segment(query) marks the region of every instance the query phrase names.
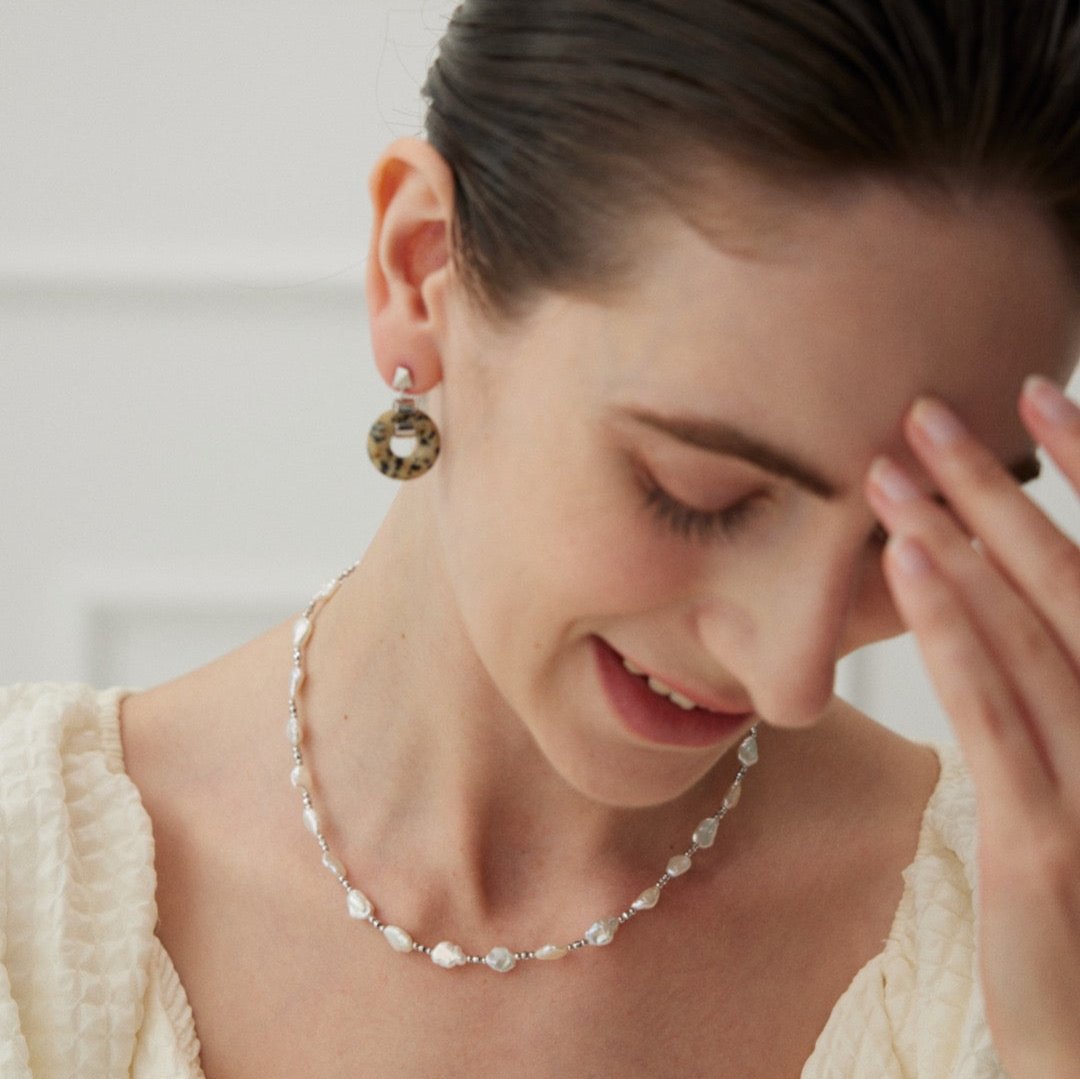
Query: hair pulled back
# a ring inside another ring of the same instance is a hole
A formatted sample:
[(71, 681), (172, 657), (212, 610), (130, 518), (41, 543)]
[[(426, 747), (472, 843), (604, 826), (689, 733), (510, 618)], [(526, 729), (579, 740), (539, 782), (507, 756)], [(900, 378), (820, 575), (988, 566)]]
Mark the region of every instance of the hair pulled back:
[(428, 102), (425, 134), (454, 170), (457, 202), (450, 247), (469, 293), (491, 316), (513, 319), (541, 289), (589, 291), (617, 279), (626, 264), (633, 214), (695, 195), (692, 162), (718, 155), (782, 185), (812, 190), (854, 179), (890, 179), (946, 193), (1007, 187), (1032, 195), (1061, 239), (1071, 266), (1080, 274), (1080, 0), (465, 0), (452, 16), (422, 91)]

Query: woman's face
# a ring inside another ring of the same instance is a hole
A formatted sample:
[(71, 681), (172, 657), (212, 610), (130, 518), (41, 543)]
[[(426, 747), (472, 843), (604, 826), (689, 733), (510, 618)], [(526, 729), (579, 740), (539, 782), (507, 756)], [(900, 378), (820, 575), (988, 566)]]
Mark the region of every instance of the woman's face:
[(753, 213), (754, 191), (730, 177), (719, 191), (760, 229), (742, 234), (747, 243), (717, 246), (673, 215), (641, 229), (643, 257), (635, 284), (610, 303), (550, 295), (515, 329), (498, 333), (456, 308), (443, 350), (444, 379), (435, 398), (445, 449), (429, 485), (449, 579), (476, 652), (497, 688), (557, 769), (577, 788), (602, 802), (645, 805), (669, 800), (701, 778), (753, 721), (694, 745), (658, 741), (628, 728), (613, 709), (598, 665), (597, 638), (646, 671), (728, 711), (748, 708), (777, 728), (805, 727), (819, 719), (831, 701), (836, 660), (862, 645), (903, 631), (882, 579), (880, 535), (861, 490), (874, 455), (891, 453), (931, 485), (902, 442), (901, 419), (918, 395), (933, 394), (950, 403), (1005, 464), (1030, 459), (1032, 447), (1014, 411), (1022, 380), (1030, 371), (1066, 378), (1078, 351), (1078, 304), (1050, 232), (1024, 204), (1001, 197), (962, 209), (917, 205), (896, 190), (870, 185), (840, 201)]

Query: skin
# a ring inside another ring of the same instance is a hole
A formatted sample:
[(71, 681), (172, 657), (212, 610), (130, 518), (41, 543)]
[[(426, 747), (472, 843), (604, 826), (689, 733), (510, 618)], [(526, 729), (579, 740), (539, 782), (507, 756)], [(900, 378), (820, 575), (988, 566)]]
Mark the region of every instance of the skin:
[[(375, 220), (366, 280), (374, 353), (386, 383), (406, 363), (444, 442), (433, 471), (404, 485), (360, 566), (321, 612), (309, 649), (305, 741), (331, 846), (394, 922), (460, 940), (530, 945), (570, 939), (602, 912), (623, 908), (701, 818), (715, 809), (742, 732), (707, 748), (656, 746), (631, 733), (613, 716), (598, 682), (589, 641), (596, 634), (649, 671), (734, 705), (751, 704), (762, 721), (761, 756), (722, 843), (735, 875), (696, 869), (684, 882), (687, 907), (665, 907), (664, 938), (717, 919), (707, 969), (748, 976), (718, 1028), (751, 1053), (739, 1074), (786, 1074), (804, 1059), (825, 1017), (757, 978), (757, 951), (738, 962), (747, 933), (724, 937), (726, 918), (780, 941), (805, 887), (826, 886), (832, 850), (853, 852), (837, 874), (836, 925), (798, 927), (794, 939), (863, 925), (866, 942), (849, 967), (876, 953), (897, 899), (890, 882), (912, 855), (919, 815), (937, 774), (925, 751), (887, 735), (832, 696), (836, 660), (864, 644), (914, 628), (975, 776), (980, 806), (984, 977), (995, 1042), (1015, 1079), (1061, 1075), (1080, 1054), (1069, 1020), (1080, 961), (1080, 768), (1079, 557), (1001, 468), (1042, 444), (1080, 486), (1080, 423), (1041, 421), (1020, 388), (1032, 372), (1063, 382), (1080, 352), (1080, 301), (1050, 230), (1023, 198), (1005, 193), (944, 203), (873, 183), (814, 201), (783, 201), (757, 178), (719, 166), (708, 182), (738, 211), (720, 244), (670, 212), (635, 224), (639, 270), (621, 291), (600, 298), (545, 294), (518, 324), (494, 325), (470, 303), (447, 247), (455, 189), (448, 165), (427, 142), (403, 138), (387, 148), (370, 178)], [(311, 837), (296, 827), (296, 799), (278, 800), (281, 745), (252, 756), (252, 790), (236, 790), (234, 761), (265, 742), (265, 716), (279, 712), (284, 629), (188, 682), (128, 699), (124, 709), (125, 757), (155, 818), (163, 905), (162, 925), (207, 1045), (237, 1042), (210, 1026), (230, 1009), (201, 987), (201, 962), (224, 902), (200, 935), (195, 892), (169, 831), (206, 837), (207, 848), (283, 849), (297, 866), (312, 863)], [(828, 498), (735, 457), (691, 446), (630, 417), (640, 410), (725, 422), (796, 455), (836, 488)], [(561, 963), (520, 973), (578, 1009), (620, 992), (633, 1002), (633, 971), (664, 959), (645, 925), (572, 977)], [(371, 982), (441, 999), (424, 963), (397, 958), (381, 978), (385, 946), (352, 936), (340, 946), (363, 976), (339, 997), (358, 1002)], [(729, 533), (681, 536), (647, 506), (644, 485), (656, 484), (703, 513), (749, 507)], [(918, 436), (913, 405), (924, 397), (949, 403), (970, 436), (934, 449)], [(472, 1005), (484, 1016), (508, 1000), (472, 971), (430, 975), (466, 979), (445, 1018), (449, 1037)], [(182, 759), (203, 790), (215, 789), (215, 818), (173, 827), (193, 808), (160, 762)], [(325, 872), (304, 892), (314, 941), (336, 940), (342, 913), (325, 907)], [(783, 1033), (759, 1040), (770, 1005), (805, 1023), (776, 1059)], [(572, 1029), (534, 1004), (510, 1029)], [(842, 963), (818, 989), (825, 1014), (854, 972)], [(915, 496), (896, 499), (900, 481), (881, 482), (883, 457), (904, 472)], [(792, 894), (793, 904), (768, 922), (769, 895)], [(931, 569), (905, 575), (913, 540)], [(227, 712), (237, 720), (210, 728), (204, 716)], [(245, 926), (253, 861), (242, 879)], [(266, 932), (298, 922), (284, 909)], [(862, 872), (887, 847), (880, 874)], [(828, 965), (817, 947), (803, 969)], [(437, 1042), (430, 1026), (409, 1044)], [(424, 1072), (408, 1060), (394, 1074)]]
[[(836, 659), (867, 642), (914, 629), (978, 783), (982, 843), (984, 973), (994, 1036), (1014, 1075), (1062, 1075), (1080, 1055), (1070, 1007), (1080, 996), (1080, 563), (1077, 551), (1019, 491), (1001, 463), (1018, 460), (1035, 440), (1080, 486), (1080, 422), (1057, 400), (1058, 424), (1042, 419), (1030, 395), (1016, 408), (1025, 375), (1067, 379), (1078, 353), (1078, 297), (1049, 230), (1022, 198), (1004, 195), (935, 206), (881, 186), (791, 214), (756, 251), (730, 253), (668, 217), (647, 232), (648, 259), (632, 288), (613, 305), (549, 295), (523, 326), (501, 334), (475, 321), (454, 291), (444, 228), (452, 206), (449, 176), (434, 150), (409, 140), (390, 149), (372, 179), (378, 222), (368, 276), (374, 345), (384, 376), (407, 361), (450, 438), (437, 473), (400, 494), (401, 516), (429, 537), (430, 561), (465, 639), (462, 696), (471, 705), (480, 685), (483, 726), (504, 746), (527, 729), (542, 755), (515, 745), (550, 775), (524, 785), (547, 821), (601, 822), (612, 806), (663, 806), (690, 790), (717, 763), (717, 751), (670, 751), (640, 744), (609, 722), (583, 650), (587, 633), (597, 633), (645, 668), (753, 705), (781, 733), (813, 726), (829, 709)], [(720, 418), (788, 449), (833, 479), (841, 494), (825, 500), (737, 460), (714, 457), (624, 420), (619, 410), (634, 406)], [(727, 539), (704, 544), (667, 534), (642, 511), (634, 469), (644, 469), (676, 497), (704, 511), (751, 497), (763, 507)], [(925, 436), (927, 417), (952, 417), (941, 401), (965, 418), (972, 433), (935, 446)], [(489, 759), (469, 781), (516, 814), (522, 810)], [(896, 533), (885, 560), (871, 535), (876, 517)], [(453, 674), (435, 663), (444, 698), (459, 699)], [(948, 500), (952, 514), (925, 497), (936, 490)], [(743, 192), (749, 180), (733, 173), (724, 179)]]

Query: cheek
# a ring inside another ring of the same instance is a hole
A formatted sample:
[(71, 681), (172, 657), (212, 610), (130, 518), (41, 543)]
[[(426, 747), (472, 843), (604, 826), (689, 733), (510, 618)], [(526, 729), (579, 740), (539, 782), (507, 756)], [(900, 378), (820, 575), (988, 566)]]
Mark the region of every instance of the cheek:
[(661, 608), (693, 593), (694, 570), (690, 559), (680, 557), (671, 544), (656, 541), (646, 523), (633, 530), (626, 527), (614, 527), (608, 522), (599, 522), (597, 528), (598, 542), (591, 557), (568, 569), (568, 579), (578, 594), (591, 596), (597, 614), (633, 613)]
[(709, 550), (667, 535), (645, 506), (626, 455), (596, 436), (595, 425), (548, 413), (543, 423), (531, 412), (516, 415), (514, 436), (496, 434), (481, 447), (471, 442), (461, 447), (439, 478), (436, 516), (451, 583), (471, 635), (489, 648), (528, 647), (532, 652), (550, 645), (553, 636), (595, 631), (598, 620), (656, 609), (693, 595)]
[[(600, 504), (592, 491), (591, 498), (544, 500), (537, 491), (514, 519), (500, 528), (491, 522), (472, 548), (461, 552), (462, 582), (472, 582), (459, 597), (476, 633), (486, 624), (500, 626), (500, 649), (513, 639), (515, 646), (545, 649), (562, 636), (576, 637), (596, 631), (600, 622), (656, 611), (693, 596), (701, 590), (700, 556), (678, 541), (668, 541), (651, 521), (625, 498), (618, 506)], [(528, 632), (528, 643), (518, 635)]]
[(665, 539), (654, 524), (628, 499), (604, 505), (594, 499), (552, 512), (568, 525), (546, 528), (541, 521), (528, 521), (524, 529), (535, 560), (524, 572), (535, 577), (532, 584), (544, 597), (543, 602), (552, 601), (562, 612), (564, 620), (594, 622), (598, 618), (635, 614), (664, 607), (693, 592), (694, 557), (686, 552), (685, 545)]

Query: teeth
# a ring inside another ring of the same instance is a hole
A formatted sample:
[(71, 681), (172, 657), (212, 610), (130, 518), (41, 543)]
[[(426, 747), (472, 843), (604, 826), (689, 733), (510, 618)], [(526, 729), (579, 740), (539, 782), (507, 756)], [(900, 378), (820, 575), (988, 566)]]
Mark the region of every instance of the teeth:
[[(655, 677), (649, 676), (647, 680), (650, 689), (656, 693), (670, 700), (683, 710), (689, 711), (699, 707), (694, 701), (680, 694)], [(647, 673), (631, 661), (623, 657), (623, 666), (631, 673), (637, 676), (643, 676)]]
[(673, 691), (668, 698), (679, 707), (687, 711), (691, 710), (697, 707), (693, 701)]
[(697, 708), (695, 702), (674, 690), (655, 677), (648, 677), (648, 685), (652, 691), (668, 699), (686, 712)]

